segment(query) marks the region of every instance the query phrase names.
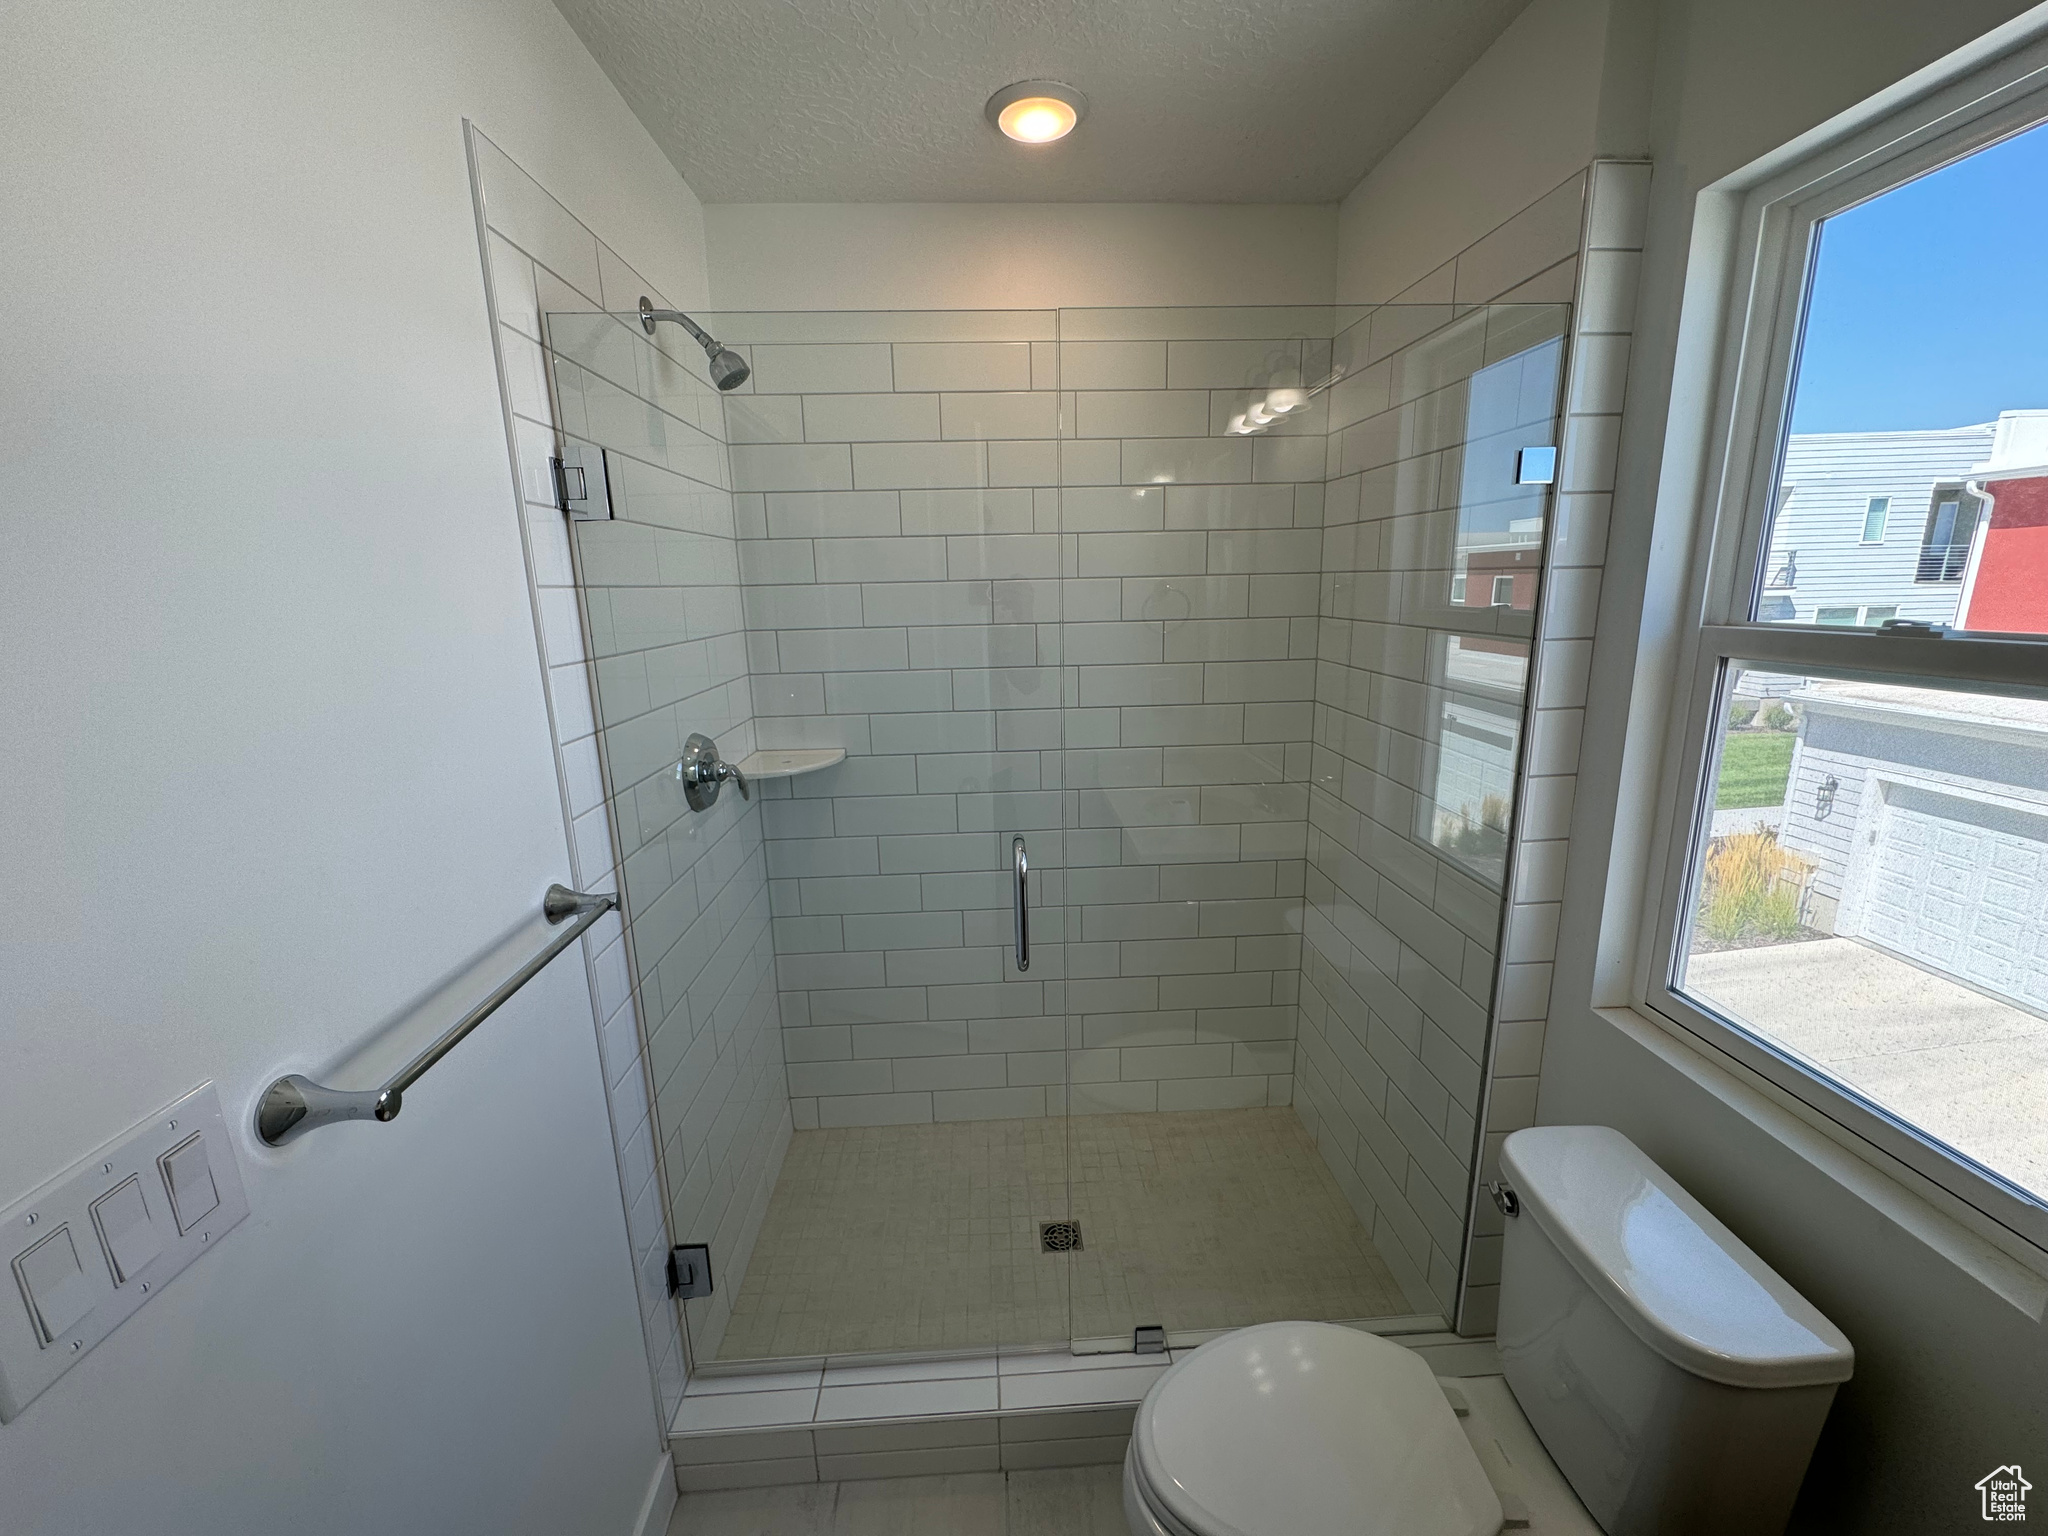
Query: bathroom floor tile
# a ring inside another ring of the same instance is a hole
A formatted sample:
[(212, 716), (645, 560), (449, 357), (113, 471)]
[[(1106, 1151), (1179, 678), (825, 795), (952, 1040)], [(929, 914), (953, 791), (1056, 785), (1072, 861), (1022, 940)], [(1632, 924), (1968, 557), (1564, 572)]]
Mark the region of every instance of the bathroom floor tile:
[(685, 1494), (679, 1499), (667, 1536), (1127, 1536), (1121, 1501), (1120, 1464), (1044, 1470), (882, 1478)]
[(801, 1484), (682, 1494), (668, 1526), (668, 1536), (830, 1536), (839, 1485), (830, 1483)]
[(1122, 1504), (1122, 1465), (1118, 1463), (1008, 1473), (1008, 1523), (1005, 1536), (1127, 1536), (1129, 1529)]

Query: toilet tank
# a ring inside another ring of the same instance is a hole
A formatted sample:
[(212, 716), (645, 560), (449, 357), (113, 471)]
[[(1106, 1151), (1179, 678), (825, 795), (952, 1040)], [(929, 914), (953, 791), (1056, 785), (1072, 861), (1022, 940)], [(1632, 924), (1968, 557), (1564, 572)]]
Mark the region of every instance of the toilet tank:
[(1839, 1331), (1618, 1130), (1595, 1126), (1552, 1126), (1520, 1130), (1505, 1140), (1499, 1162), (1519, 1208), (1505, 1223), (1497, 1341), (1506, 1379), (1527, 1417), (1595, 1520), (1612, 1536), (1772, 1536), (1784, 1529), (1836, 1389), (1853, 1371), (1853, 1350)]

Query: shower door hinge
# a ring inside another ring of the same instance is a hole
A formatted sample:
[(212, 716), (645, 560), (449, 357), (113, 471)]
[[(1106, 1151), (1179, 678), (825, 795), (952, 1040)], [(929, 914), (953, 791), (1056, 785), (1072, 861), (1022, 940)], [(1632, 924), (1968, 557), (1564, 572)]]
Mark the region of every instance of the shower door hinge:
[(1142, 1355), (1167, 1353), (1168, 1348), (1163, 1325), (1142, 1325), (1134, 1329), (1133, 1353)]
[(570, 442), (564, 445), (561, 456), (549, 459), (558, 509), (574, 520), (610, 520), (613, 515), (605, 450), (592, 445)]
[(673, 1246), (668, 1259), (667, 1270), (670, 1296), (679, 1299), (691, 1299), (709, 1296), (713, 1293), (713, 1286), (708, 1244), (694, 1244)]

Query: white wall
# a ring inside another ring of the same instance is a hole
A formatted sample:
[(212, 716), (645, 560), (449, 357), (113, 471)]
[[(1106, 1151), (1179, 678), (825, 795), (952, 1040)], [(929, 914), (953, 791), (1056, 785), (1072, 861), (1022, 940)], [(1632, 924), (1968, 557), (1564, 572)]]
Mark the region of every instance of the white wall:
[(706, 208), (714, 303), (720, 310), (1005, 308), (1075, 306), (1297, 304), (1330, 302), (1336, 210), (1328, 205), (1004, 204), (914, 204), (715, 204)]
[(1630, 123), (1626, 91), (1603, 96), (1603, 60), (1630, 40), (1626, 23), (1610, 15), (1611, 0), (1535, 0), (1343, 201), (1339, 217), (1334, 297), (1345, 303), (1377, 303), (1391, 299), (1576, 173), (1597, 153), (1625, 156), (1641, 152), (1640, 127)]
[[(1639, 910), (1632, 852), (1613, 843), (1631, 696), (1653, 702), (1667, 690), (1656, 665), (1684, 575), (1685, 531), (1667, 527), (1666, 509), (1691, 514), (1683, 465), (1660, 487), (1669, 413), (1685, 416), (1671, 443), (1699, 424), (1702, 401), (1689, 377), (1670, 404), (1696, 202), (1702, 189), (2018, 14), (2012, 0), (1935, 7), (1825, 0), (1788, 7), (1773, 0), (1538, 0), (1344, 202), (1335, 289), (1340, 302), (1382, 301), (1427, 278), (1433, 292), (1450, 257), (1531, 205), (1596, 155), (1653, 155), (1654, 192), (1591, 681), (1536, 1119), (1612, 1123), (1636, 1139), (1845, 1328), (1858, 1350), (1857, 1376), (1840, 1397), (1794, 1527), (1804, 1530), (1927, 1532), (1976, 1525), (1975, 1479), (2048, 1440), (2048, 1397), (2039, 1390), (2048, 1355), (2042, 1323), (1987, 1281), (2002, 1262), (1922, 1201), (1803, 1125), (1755, 1090), (1657, 1032), (1591, 1008), (1626, 985), (1613, 971), (1594, 977), (1603, 902), (1610, 922)], [(1622, 965), (1634, 952), (1625, 935), (1601, 951)], [(2003, 1290), (2024, 1298), (2029, 1284), (2008, 1272)]]
[[(13, 1199), (202, 1079), (215, 1079), (236, 1125), (278, 1069), (324, 1070), (481, 951), (505, 969), (537, 943), (530, 911), (567, 860), (463, 156), (461, 117), (471, 114), (685, 304), (705, 296), (697, 205), (552, 8), (538, 0), (162, 8), (82, 1), (7, 10), (0, 53), (19, 61), (0, 109), (0, 269), (8, 274), (0, 400), (11, 514), (4, 574), (4, 844), (16, 889), (0, 1013), (0, 1199)], [(253, 1217), (0, 1433), (0, 1482), (12, 1533), (170, 1531), (612, 1532), (631, 1528), (660, 1458), (585, 976), (566, 956), (411, 1093), (399, 1122), (326, 1130), (279, 1154), (241, 1146)], [(475, 975), (440, 1002), (443, 1019), (476, 996)]]
[[(1653, 709), (1668, 690), (1662, 654), (1679, 601), (1695, 488), (1691, 452), (1708, 415), (1711, 383), (1689, 364), (1714, 352), (1711, 324), (1679, 372), (1681, 300), (1711, 308), (1720, 284), (1692, 269), (1695, 218), (1702, 189), (2012, 17), (2013, 0), (1877, 8), (1855, 0), (1670, 0), (1659, 19), (1650, 149), (1656, 164), (1604, 590), (1599, 613), (1538, 1119), (1611, 1123), (1632, 1136), (1845, 1329), (1858, 1351), (1857, 1375), (1840, 1395), (1795, 1523), (1795, 1529), (1917, 1533), (1977, 1526), (1974, 1481), (2048, 1441), (2048, 1339), (2039, 1321), (1979, 1277), (1992, 1271), (1967, 1236), (1899, 1186), (1842, 1156), (1748, 1085), (1668, 1041), (1589, 1005), (1626, 987), (1625, 975), (1595, 976), (1602, 907), (1622, 930), (1638, 910), (1639, 843), (1615, 841), (1616, 821), (1633, 830), (1645, 803), (1624, 796), (1623, 755), (1631, 707)], [(1657, 731), (1650, 730), (1648, 759), (1629, 763), (1631, 791), (1655, 778)], [(1624, 930), (1605, 947), (1623, 960), (1634, 952)]]

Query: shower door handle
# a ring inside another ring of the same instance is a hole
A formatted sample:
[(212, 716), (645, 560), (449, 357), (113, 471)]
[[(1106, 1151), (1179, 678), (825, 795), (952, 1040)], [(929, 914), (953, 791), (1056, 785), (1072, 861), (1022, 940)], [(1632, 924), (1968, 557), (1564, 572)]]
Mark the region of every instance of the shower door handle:
[(1012, 848), (1014, 869), (1015, 965), (1020, 973), (1028, 971), (1030, 963), (1030, 940), (1028, 894), (1028, 861), (1025, 838), (1020, 835), (1014, 838)]

